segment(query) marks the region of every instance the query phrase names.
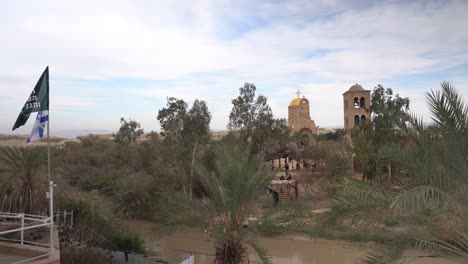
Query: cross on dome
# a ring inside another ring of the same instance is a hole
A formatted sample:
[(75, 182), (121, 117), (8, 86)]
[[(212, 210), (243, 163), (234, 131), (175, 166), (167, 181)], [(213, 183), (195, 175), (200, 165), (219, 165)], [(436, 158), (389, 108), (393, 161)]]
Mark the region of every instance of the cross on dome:
[(301, 92), (299, 90), (298, 89), (296, 93), (298, 97), (299, 99), (300, 97)]

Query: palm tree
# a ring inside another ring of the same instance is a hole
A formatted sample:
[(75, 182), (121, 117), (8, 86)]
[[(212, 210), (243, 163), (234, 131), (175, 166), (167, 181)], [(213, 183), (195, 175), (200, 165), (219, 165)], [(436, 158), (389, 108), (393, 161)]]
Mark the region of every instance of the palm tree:
[(200, 183), (204, 190), (205, 196), (199, 199), (191, 199), (187, 193), (179, 192), (170, 192), (163, 194), (157, 204), (156, 227), (158, 234), (164, 234), (187, 228), (196, 229), (208, 232), (213, 239), (216, 252), (215, 263), (235, 264), (248, 262), (246, 245), (250, 245), (258, 254), (263, 263), (269, 263), (270, 260), (265, 251), (261, 246), (258, 239), (260, 235), (272, 236), (299, 230), (303, 227), (299, 217), (305, 210), (301, 203), (281, 203), (274, 207), (271, 196), (265, 194), (265, 187), (269, 185), (274, 176), (267, 171), (258, 168), (259, 156), (252, 156), (248, 148), (231, 145), (220, 146), (215, 152), (214, 171), (198, 163), (196, 167)]
[(468, 259), (468, 106), (454, 88), (449, 83), (443, 82), (441, 91), (432, 91), (426, 94), (427, 101), (432, 115), (432, 124), (428, 126), (420, 119), (409, 113), (407, 117), (409, 121), (401, 127), (407, 139), (398, 144), (392, 144), (382, 147), (379, 152), (379, 158), (384, 161), (389, 161), (407, 174), (408, 178), (403, 184), (402, 189), (397, 192), (383, 190), (368, 184), (354, 182), (348, 185), (342, 194), (334, 200), (333, 208), (327, 220), (332, 223), (340, 222), (355, 223), (377, 223), (388, 217), (399, 217), (403, 219), (418, 219), (419, 225), (414, 231), (414, 239), (408, 243), (393, 244), (372, 253), (365, 258), (364, 263), (395, 263), (399, 259), (405, 259), (405, 253), (407, 249), (414, 248), (439, 252), (453, 253)]
[(46, 160), (47, 156), (45, 148), (41, 147), (2, 147), (0, 150), (0, 173), (6, 174), (8, 180), (0, 188), (2, 192), (7, 194), (11, 203), (10, 211), (23, 211), (26, 213), (30, 213), (34, 211), (44, 210), (47, 206), (45, 183), (46, 181), (43, 172), (44, 164)]

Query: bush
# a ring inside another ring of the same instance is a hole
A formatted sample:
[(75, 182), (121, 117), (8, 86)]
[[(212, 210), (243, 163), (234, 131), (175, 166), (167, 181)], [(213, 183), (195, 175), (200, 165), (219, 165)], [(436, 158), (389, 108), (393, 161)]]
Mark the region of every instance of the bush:
[(136, 174), (120, 178), (120, 179), (116, 181), (112, 187), (115, 194), (114, 198), (118, 207), (123, 214), (129, 216), (138, 216), (142, 215), (150, 217), (153, 211), (153, 205), (156, 197), (157, 191), (156, 189), (157, 185), (155, 178), (142, 172)]
[(96, 245), (103, 248), (114, 250), (125, 250), (139, 253), (143, 253), (143, 245), (142, 241), (137, 235), (130, 232), (125, 225), (121, 223), (111, 211), (109, 207), (105, 205), (105, 201), (96, 194), (82, 193), (77, 192), (71, 188), (63, 188), (57, 194), (57, 202), (59, 207), (65, 209), (69, 210), (73, 209), (75, 218), (74, 222), (75, 226), (68, 233), (63, 235), (69, 240), (79, 242), (86, 245)]
[(328, 175), (333, 178), (338, 179), (342, 179), (350, 175), (351, 173), (351, 165), (349, 161), (344, 157), (340, 154), (336, 154), (334, 155), (333, 155), (327, 159), (327, 165), (326, 170)]
[(138, 253), (142, 253), (144, 252), (143, 245), (143, 241), (137, 234), (131, 233), (128, 231), (121, 231), (123, 232), (114, 233), (112, 236), (112, 242), (121, 250), (134, 252)]
[(111, 193), (112, 191), (112, 185), (115, 179), (115, 176), (110, 173), (103, 170), (98, 169), (90, 172), (86, 174), (79, 179), (81, 188), (87, 191), (96, 190), (106, 193)]
[(400, 224), (398, 220), (390, 218), (391, 219), (386, 219), (384, 222), (385, 226), (389, 227), (398, 226)]

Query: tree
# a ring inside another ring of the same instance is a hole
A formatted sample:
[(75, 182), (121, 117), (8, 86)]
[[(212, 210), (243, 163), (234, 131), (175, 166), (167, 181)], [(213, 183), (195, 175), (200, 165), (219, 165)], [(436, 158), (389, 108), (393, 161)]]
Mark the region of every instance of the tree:
[[(221, 145), (215, 152), (215, 169), (208, 168), (201, 163), (197, 163), (196, 169), (206, 196), (200, 199), (193, 199), (185, 193), (181, 192), (176, 193), (170, 192), (163, 194), (157, 204), (157, 214), (155, 218), (156, 229), (159, 235), (189, 228), (207, 231), (213, 238), (216, 251), (216, 263), (230, 264), (247, 263), (248, 259), (246, 245), (250, 245), (259, 255), (263, 263), (270, 263), (265, 251), (259, 244), (259, 235), (276, 235), (300, 230), (302, 226), (300, 218), (305, 210), (301, 203), (283, 203), (273, 206), (273, 201), (270, 196), (266, 196), (264, 191), (273, 178), (273, 174), (268, 170), (258, 169), (259, 156), (251, 154), (249, 150), (238, 145)], [(255, 222), (251, 222), (252, 217), (258, 218)], [(263, 214), (259, 214), (259, 210), (263, 211)]]
[(327, 140), (340, 141), (343, 139), (346, 134), (346, 130), (342, 129), (335, 129), (337, 130), (333, 132), (329, 132), (322, 134), (320, 134), (316, 135), (316, 140), (319, 141)]
[(373, 136), (375, 144), (379, 145), (387, 143), (390, 139), (393, 143), (401, 140), (401, 133), (399, 133), (399, 127), (407, 120), (405, 112), (409, 109), (410, 101), (408, 97), (401, 98), (397, 93), (394, 97), (392, 88), (385, 89), (380, 85), (373, 89), (371, 101), (372, 122), (375, 132)]
[(160, 109), (158, 113), (157, 118), (159, 122), (161, 127), (161, 135), (165, 137), (177, 138), (181, 138), (181, 133), (184, 127), (184, 122), (186, 118), (188, 105), (184, 100), (175, 98), (170, 96), (167, 100), (167, 108)]
[(186, 174), (185, 168), (188, 166), (184, 161), (191, 160), (190, 165), (190, 175), (188, 187), (191, 196), (192, 192), (192, 182), (194, 169), (195, 156), (201, 145), (208, 143), (210, 136), (210, 131), (209, 126), (211, 119), (211, 114), (208, 109), (206, 102), (204, 101), (195, 100), (191, 109), (187, 110), (188, 106), (184, 100), (171, 97), (167, 99), (167, 107), (159, 110), (157, 118), (161, 126), (161, 134), (164, 138), (162, 147), (165, 153), (170, 156), (174, 166), (184, 179)]
[(113, 134), (114, 140), (117, 143), (121, 145), (127, 145), (131, 143), (133, 143), (144, 133), (142, 128), (141, 130), (140, 127), (140, 123), (130, 119), (128, 122), (122, 117), (120, 120), (121, 126), (116, 134)]
[[(377, 151), (381, 146), (390, 142), (400, 142), (404, 137), (399, 127), (407, 120), (406, 112), (408, 111), (410, 101), (408, 97), (402, 98), (398, 94), (394, 95), (393, 91), (390, 87), (386, 89), (379, 85), (373, 89), (371, 100), (372, 121), (355, 128), (351, 131), (351, 136), (353, 140), (353, 145), (355, 153), (355, 159), (362, 171), (364, 178), (371, 179), (380, 173), (381, 169), (377, 156)], [(391, 165), (389, 162), (387, 166), (391, 181)]]
[(5, 185), (1, 188), (2, 193), (7, 193), (12, 203), (10, 210), (18, 212), (32, 213), (47, 208), (47, 201), (45, 197), (46, 189), (45, 187), (47, 182), (44, 171), (44, 166), (47, 159), (47, 153), (45, 147), (28, 147), (24, 148), (12, 147), (2, 147), (0, 150), (0, 166), (0, 173), (7, 173), (7, 177), (11, 177), (12, 183)]
[(329, 176), (333, 179), (337, 179), (341, 180), (341, 179), (345, 178), (351, 174), (351, 168), (349, 160), (345, 158), (345, 156), (341, 153), (336, 153), (327, 157), (326, 164), (326, 171)]
[(412, 114), (405, 114), (405, 122), (400, 123), (400, 131), (405, 137), (405, 142), (389, 142), (378, 150), (378, 159), (384, 161), (390, 161), (397, 167), (403, 170), (408, 177), (398, 192), (379, 189), (369, 184), (358, 182), (349, 186), (334, 200), (329, 218), (330, 222), (352, 222), (356, 224), (363, 223), (375, 223), (391, 216), (397, 216), (410, 223), (417, 219), (418, 227), (413, 230), (413, 239), (404, 243), (386, 244), (384, 248), (373, 252), (366, 257), (365, 263), (394, 263), (399, 259), (405, 258), (405, 251), (412, 248), (428, 250), (435, 252), (446, 252), (468, 258), (468, 201), (466, 195), (468, 188), (468, 106), (454, 88), (449, 83), (443, 82), (441, 91), (432, 91), (426, 94), (427, 101), (432, 115), (432, 126), (426, 126), (423, 121)]
[(256, 88), (255, 84), (249, 83), (245, 83), (243, 87), (239, 88), (240, 94), (238, 97), (232, 100), (233, 107), (229, 116), (228, 130), (233, 131), (238, 131), (242, 143), (253, 145), (257, 150), (262, 149), (263, 152), (266, 145), (276, 141), (286, 141), (289, 134), (289, 128), (287, 127), (285, 119), (274, 119), (271, 109), (267, 103), (267, 98), (261, 94), (255, 97)]
[(192, 191), (193, 177), (195, 161), (195, 155), (197, 151), (200, 144), (205, 144), (209, 141), (210, 137), (210, 130), (209, 126), (211, 119), (211, 115), (209, 111), (205, 101), (195, 100), (192, 107), (188, 113), (184, 124), (183, 135), (184, 141), (188, 143), (192, 150), (190, 170), (190, 183), (189, 188), (190, 192), (190, 196), (192, 196)]

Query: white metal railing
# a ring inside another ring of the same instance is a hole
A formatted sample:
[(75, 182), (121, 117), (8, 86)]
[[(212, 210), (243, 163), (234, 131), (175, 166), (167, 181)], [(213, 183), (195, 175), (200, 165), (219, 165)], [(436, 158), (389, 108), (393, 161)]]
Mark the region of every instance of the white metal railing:
[[(13, 242), (18, 242), (22, 245), (27, 244), (48, 248), (50, 249), (48, 253), (23, 260), (12, 264), (17, 264), (22, 263), (36, 259), (46, 257), (52, 257), (54, 252), (53, 235), (54, 216), (53, 203), (53, 187), (55, 186), (51, 180), (49, 186), (49, 191), (46, 195), (49, 200), (49, 216), (41, 215), (26, 214), (22, 213), (16, 213), (0, 212), (0, 219), (4, 219), (15, 220), (15, 222), (20, 223), (21, 227), (19, 228), (15, 228), (4, 231), (0, 231), (0, 236), (12, 233), (19, 232), (20, 234), (20, 239), (12, 239), (0, 238), (0, 240), (8, 241)], [(49, 243), (47, 244), (38, 243), (24, 240), (24, 231), (43, 227), (49, 227), (50, 231), (49, 239)], [(67, 215), (65, 211), (64, 218), (65, 220)]]
[(24, 243), (24, 231), (27, 230), (41, 227), (50, 226), (50, 217), (46, 217), (34, 215), (25, 214), (21, 213), (20, 214), (6, 213), (0, 213), (0, 218), (7, 219), (13, 219), (17, 220), (21, 223), (21, 227), (4, 231), (0, 231), (0, 235), (3, 235), (11, 233), (20, 232), (20, 240), (0, 238), (2, 240), (11, 240), (19, 242), (22, 246)]

